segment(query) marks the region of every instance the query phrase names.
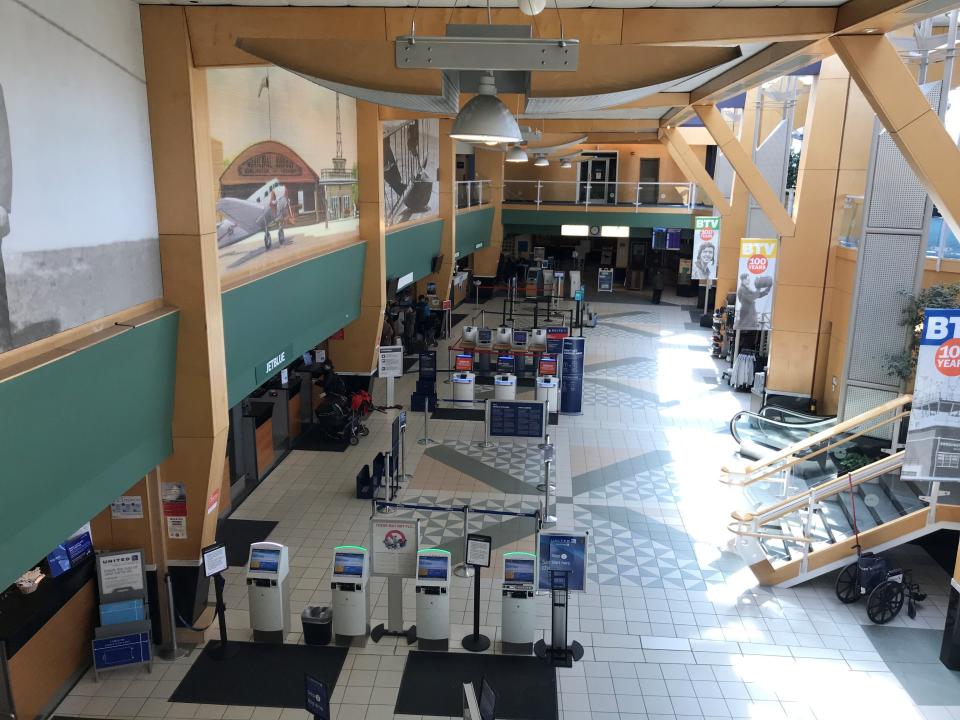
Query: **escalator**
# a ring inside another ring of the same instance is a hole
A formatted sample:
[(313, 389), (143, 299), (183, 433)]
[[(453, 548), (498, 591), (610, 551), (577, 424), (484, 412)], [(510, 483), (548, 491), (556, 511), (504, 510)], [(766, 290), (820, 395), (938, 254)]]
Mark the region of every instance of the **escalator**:
[(729, 424), (730, 433), (740, 447), (740, 455), (748, 459), (757, 460), (767, 455), (833, 427), (838, 420), (834, 417), (818, 417), (774, 406), (766, 406), (757, 413), (742, 411), (733, 416)]

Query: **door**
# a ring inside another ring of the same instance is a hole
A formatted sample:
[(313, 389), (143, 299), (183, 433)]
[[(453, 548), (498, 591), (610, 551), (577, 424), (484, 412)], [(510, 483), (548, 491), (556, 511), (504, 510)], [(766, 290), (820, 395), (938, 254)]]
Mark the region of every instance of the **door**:
[(616, 187), (617, 157), (616, 153), (590, 153), (585, 155), (586, 159), (580, 162), (578, 196), (579, 203), (585, 202), (589, 187), (589, 204), (615, 204), (617, 200)]
[(657, 204), (658, 197), (659, 167), (659, 158), (643, 158), (640, 160), (639, 181), (641, 184), (639, 192), (639, 202), (643, 205), (653, 205)]

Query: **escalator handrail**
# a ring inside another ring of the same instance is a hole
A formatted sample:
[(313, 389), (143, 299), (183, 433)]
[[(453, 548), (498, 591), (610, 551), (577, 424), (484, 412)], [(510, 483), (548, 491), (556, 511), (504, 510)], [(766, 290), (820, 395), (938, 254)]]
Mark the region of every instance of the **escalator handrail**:
[[(803, 509), (810, 505), (840, 494), (869, 481), (898, 469), (902, 467), (905, 451), (901, 450), (867, 465), (845, 474), (836, 476), (804, 491), (762, 508), (752, 511), (735, 511), (731, 513), (732, 522), (728, 525), (728, 529), (735, 534), (743, 536), (781, 538), (781, 535), (764, 533), (758, 529), (769, 523)], [(811, 540), (800, 537), (795, 539), (801, 542)], [(744, 529), (751, 525), (755, 530)]]
[[(804, 423), (788, 423), (770, 418), (754, 412), (743, 410), (734, 415), (729, 424), (729, 430), (731, 435), (738, 444), (742, 444), (743, 441), (737, 429), (737, 423), (741, 418), (746, 417), (754, 419), (757, 425), (769, 424), (773, 428), (781, 428), (785, 431), (794, 431), (803, 430), (808, 424)], [(822, 418), (818, 421), (809, 423), (811, 425), (819, 425), (829, 421), (831, 418)]]
[[(758, 481), (769, 471), (775, 472), (779, 469), (796, 461), (797, 454), (825, 443), (830, 443), (815, 452), (805, 455), (807, 459), (835, 446), (830, 441), (870, 421), (881, 418), (879, 422), (867, 429), (854, 433), (851, 438), (858, 437), (870, 431), (891, 423), (909, 414), (901, 409), (912, 401), (912, 395), (906, 394), (847, 420), (841, 422), (826, 430), (822, 431), (742, 468), (736, 469), (725, 466), (721, 469), (725, 476), (742, 476), (751, 478), (747, 484)], [(890, 418), (882, 419), (882, 416), (894, 411), (900, 411)], [(754, 479), (755, 473), (762, 473), (761, 477)]]
[(796, 423), (797, 425), (812, 424), (829, 420), (837, 420), (836, 416), (819, 416), (803, 413), (793, 410), (773, 405), (763, 405), (757, 414), (770, 419), (777, 419), (768, 417), (767, 412), (774, 412), (795, 417), (800, 418), (802, 422)]

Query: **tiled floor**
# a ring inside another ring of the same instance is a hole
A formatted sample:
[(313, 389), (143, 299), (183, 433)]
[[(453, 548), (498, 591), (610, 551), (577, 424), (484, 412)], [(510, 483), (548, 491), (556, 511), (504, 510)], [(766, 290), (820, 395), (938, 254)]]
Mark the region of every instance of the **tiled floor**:
[[(570, 634), (586, 648), (584, 660), (558, 674), (562, 719), (664, 720), (668, 718), (960, 718), (960, 706), (916, 706), (863, 631), (869, 621), (862, 605), (843, 606), (833, 596), (833, 575), (788, 590), (757, 587), (755, 577), (727, 547), (729, 513), (743, 501), (717, 482), (718, 469), (736, 451), (725, 426), (730, 417), (752, 400), (715, 382), (720, 366), (707, 355), (708, 336), (679, 304), (629, 306), (619, 297), (616, 304), (593, 303), (602, 316), (599, 328), (588, 330), (584, 413), (550, 428), (556, 450), (557, 528), (591, 531), (591, 568), (588, 592), (572, 598)], [(291, 643), (300, 641), (299, 614), (304, 604), (330, 604), (329, 573), (334, 545), (367, 542), (370, 503), (353, 499), (353, 479), (359, 467), (389, 445), (391, 415), (373, 414), (370, 437), (344, 453), (293, 452), (235, 513), (235, 517), (278, 521), (271, 539), (289, 545), (293, 586)], [(410, 414), (406, 471), (416, 475), (402, 491), (402, 501), (528, 511), (538, 506), (539, 451), (534, 444), (501, 444), (494, 452), (474, 447), (483, 436), (482, 422), (432, 421), (428, 433), (440, 443), (426, 451), (414, 441), (423, 433), (422, 414)], [(193, 658), (157, 664), (152, 675), (124, 671), (97, 685), (85, 677), (61, 706), (59, 714), (110, 717), (306, 718), (302, 710), (173, 704), (166, 701)], [(332, 700), (338, 718), (391, 718), (408, 646), (386, 639), (351, 651)], [(949, 578), (919, 549), (910, 547), (894, 553), (931, 595), (914, 621), (901, 614), (896, 627), (941, 629)], [(493, 534), (499, 550), (534, 549), (531, 521), (474, 514), (468, 527)], [(422, 513), (426, 543), (460, 552), (462, 517), (459, 513)], [(246, 591), (238, 568), (227, 571), (228, 622), (234, 639), (249, 638)], [(451, 605), (451, 647), (458, 647), (472, 620), (467, 581), (455, 579)], [(498, 582), (485, 576), (482, 584), (481, 631), (499, 641), (500, 609)], [(372, 582), (372, 626), (387, 619), (385, 581)], [(404, 618), (412, 623), (416, 605), (411, 584), (405, 584)], [(398, 382), (397, 400), (405, 403), (414, 381), (412, 373)], [(547, 597), (538, 606), (538, 628), (549, 629)], [(378, 382), (374, 399), (383, 404), (386, 388)], [(440, 384), (440, 396), (450, 396), (450, 385)], [(438, 364), (447, 367), (445, 345)], [(477, 387), (481, 398), (493, 388)]]

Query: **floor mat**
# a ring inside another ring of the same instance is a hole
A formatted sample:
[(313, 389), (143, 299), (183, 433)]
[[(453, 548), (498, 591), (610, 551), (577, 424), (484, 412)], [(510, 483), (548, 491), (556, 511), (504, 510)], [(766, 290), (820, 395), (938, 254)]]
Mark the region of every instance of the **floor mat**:
[(309, 673), (327, 684), (332, 695), (347, 654), (347, 649), (338, 647), (238, 642), (231, 642), (230, 646), (236, 648), (236, 656), (219, 662), (211, 656), (209, 647), (205, 648), (169, 699), (173, 702), (291, 708), (304, 708), (304, 674)]
[(409, 653), (405, 666), (395, 710), (397, 714), (455, 717), (463, 716), (463, 682), (472, 681), (478, 690), (484, 677), (497, 695), (495, 716), (507, 720), (554, 720), (558, 719), (556, 670), (537, 658), (482, 654), (452, 653), (437, 653), (414, 651)]
[(313, 424), (306, 427), (298, 438), (293, 442), (293, 450), (340, 452), (344, 452), (349, 446), (349, 442), (345, 440), (336, 440), (329, 437), (321, 426)]
[(451, 327), (455, 327), (469, 316), (467, 314), (455, 313), (451, 313)]
[[(537, 380), (533, 377), (517, 377), (517, 387), (534, 388)], [(476, 375), (475, 384), (478, 385), (490, 386), (494, 385), (494, 376), (484, 376)]]
[[(485, 410), (475, 409), (437, 407), (431, 414), (431, 420), (444, 420), (479, 421), (481, 422), (485, 420)], [(558, 414), (554, 412), (549, 414), (549, 425), (558, 425)]]
[[(940, 663), (939, 656), (943, 630), (865, 625), (863, 630), (889, 669), (917, 705), (950, 706), (960, 705), (960, 672), (952, 671)], [(923, 613), (922, 606), (917, 612)]]
[(241, 567), (246, 565), (249, 553), (249, 547), (251, 543), (265, 541), (278, 522), (258, 520), (232, 519), (228, 518), (220, 521), (217, 527), (216, 540), (226, 546), (228, 566)]

